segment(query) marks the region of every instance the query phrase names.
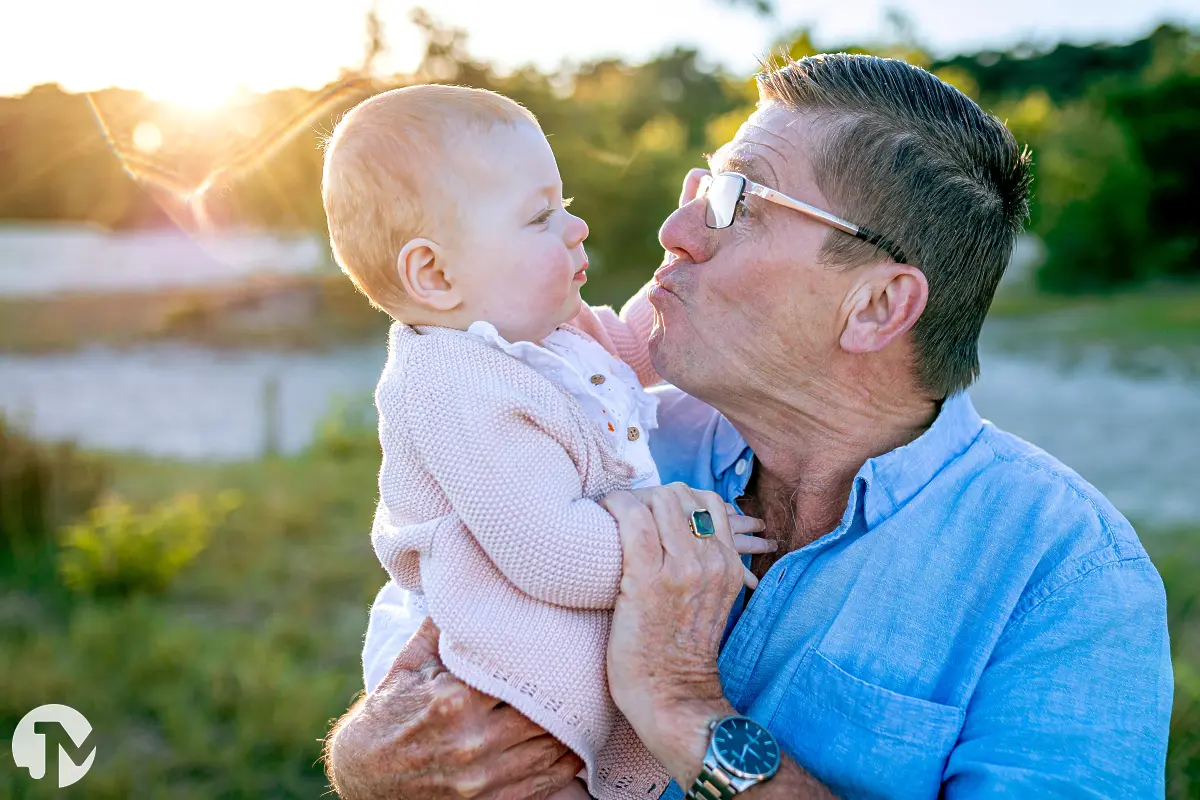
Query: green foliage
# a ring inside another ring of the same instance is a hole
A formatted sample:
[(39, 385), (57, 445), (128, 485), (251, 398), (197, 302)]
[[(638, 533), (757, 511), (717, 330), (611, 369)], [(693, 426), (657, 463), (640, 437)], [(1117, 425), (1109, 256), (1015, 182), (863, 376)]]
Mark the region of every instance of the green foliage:
[(1130, 283), (1154, 273), (1157, 262), (1147, 245), (1151, 236), (1147, 212), (1150, 196), (1150, 185), (1146, 169), (1122, 128), (1086, 103), (1059, 112), (1059, 123), (1046, 137), (1038, 153), (1038, 218), (1036, 226), (1046, 245), (1047, 257), (1037, 276), (1041, 287), (1059, 291), (1087, 291)]
[[(244, 503), (210, 535), (208, 546), (157, 595), (141, 593), (98, 601), (86, 595), (61, 596), (54, 574), (30, 592), (0, 591), (0, 722), (0, 730), (11, 731), (23, 714), (42, 703), (67, 702), (88, 716), (96, 732), (100, 752), (80, 791), (90, 798), (231, 798), (320, 797), (327, 789), (320, 761), (320, 742), (331, 720), (345, 710), (363, 685), (359, 656), (369, 603), (386, 578), (370, 549), (369, 536), (379, 458), (377, 451), (339, 459), (315, 456), (226, 465), (193, 465), (133, 458), (114, 461), (112, 488), (137, 508), (152, 508), (184, 491), (211, 498), (227, 487), (238, 487)], [(59, 796), (59, 790), (29, 780), (24, 771), (0, 769), (0, 798)]]
[(334, 407), (319, 424), (309, 449), (310, 454), (340, 460), (358, 457), (378, 457), (380, 453), (378, 438), (376, 413), (370, 396), (353, 401), (342, 397), (334, 403)]
[(158, 594), (164, 591), (178, 572), (191, 563), (207, 546), (213, 528), (242, 502), (237, 492), (222, 492), (212, 503), (204, 504), (193, 494), (179, 495), (146, 512), (138, 512), (129, 503), (115, 496), (107, 498), (88, 513), (87, 519), (66, 528), (63, 533), (59, 569), (64, 584), (74, 592), (93, 595), (122, 596), (138, 593)]
[[(1200, 239), (1191, 213), (1200, 192), (1200, 150), (1200, 37), (1186, 28), (1164, 25), (1146, 37), (1126, 44), (1060, 44), (1044, 52), (1024, 45), (935, 61), (921, 46), (910, 21), (894, 13), (888, 42), (816, 43), (805, 29), (780, 40), (777, 50), (797, 58), (826, 49), (876, 53), (924, 65), (1006, 120), (1035, 153), (1034, 229), (1047, 240), (1048, 260), (1040, 283), (1057, 291), (1081, 291), (1143, 282), (1163, 276), (1195, 277), (1200, 269)], [(364, 96), (359, 88), (276, 91), (230, 107), (218, 115), (194, 115), (151, 102), (137, 93), (114, 89), (81, 96), (43, 85), (18, 98), (0, 98), (0, 164), (11, 177), (0, 197), (0, 218), (85, 220), (115, 227), (153, 226), (171, 220), (196, 226), (195, 207), (211, 222), (324, 230), (319, 188), (322, 140), (345, 110)], [(585, 291), (589, 301), (619, 304), (644, 282), (661, 257), (655, 230), (675, 206), (683, 173), (730, 138), (755, 105), (756, 93), (749, 75), (732, 76), (705, 64), (694, 50), (678, 48), (638, 65), (611, 59), (571, 64), (550, 75), (528, 67), (504, 74), (469, 55), (465, 32), (440, 25), (425, 11), (413, 15), (425, 38), (425, 55), (413, 75), (371, 76), (371, 91), (429, 80), (479, 86), (509, 94), (537, 114), (554, 148), (567, 191), (592, 230), (587, 246), (594, 268)], [(388, 46), (377, 19), (368, 24), (365, 71)], [(162, 148), (150, 153), (136, 150), (133, 132), (146, 123), (161, 131)], [(189, 192), (207, 179), (212, 185), (200, 205), (188, 205)], [(735, 5), (770, 10), (759, 0), (725, 0)], [(116, 150), (128, 154), (123, 172)]]
[(29, 556), (41, 550), (61, 525), (88, 509), (104, 487), (108, 478), (106, 467), (99, 460), (81, 454), (70, 444), (47, 444), (36, 442), (0, 417), (0, 560)]
[(1200, 528), (1159, 532), (1153, 537), (1143, 537), (1166, 586), (1171, 644), (1175, 676), (1175, 693), (1167, 765), (1168, 798), (1200, 798), (1200, 585), (1194, 577), (1200, 573)]

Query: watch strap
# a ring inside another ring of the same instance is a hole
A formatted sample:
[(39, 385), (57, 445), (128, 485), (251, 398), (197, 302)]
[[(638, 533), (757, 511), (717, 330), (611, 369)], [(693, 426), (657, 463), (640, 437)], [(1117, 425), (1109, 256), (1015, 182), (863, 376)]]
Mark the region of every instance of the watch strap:
[(719, 768), (712, 768), (706, 763), (702, 765), (700, 774), (693, 783), (686, 796), (690, 800), (731, 800), (738, 793), (727, 774)]

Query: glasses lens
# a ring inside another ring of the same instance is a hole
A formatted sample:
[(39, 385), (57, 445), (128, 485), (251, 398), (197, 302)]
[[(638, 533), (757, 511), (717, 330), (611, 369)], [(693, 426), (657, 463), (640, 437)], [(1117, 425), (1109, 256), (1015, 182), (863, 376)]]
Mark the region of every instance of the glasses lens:
[(732, 224), (737, 204), (741, 197), (744, 187), (744, 180), (741, 176), (726, 173), (714, 176), (709, 184), (706, 196), (707, 203), (706, 220), (708, 227), (716, 229), (725, 228)]

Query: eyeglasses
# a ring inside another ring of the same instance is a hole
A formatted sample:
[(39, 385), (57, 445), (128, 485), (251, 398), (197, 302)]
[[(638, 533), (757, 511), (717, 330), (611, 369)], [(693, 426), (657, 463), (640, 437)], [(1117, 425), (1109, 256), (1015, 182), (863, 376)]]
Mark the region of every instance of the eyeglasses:
[(822, 210), (750, 180), (741, 174), (733, 172), (726, 172), (707, 176), (702, 179), (697, 196), (706, 201), (706, 226), (712, 229), (725, 229), (733, 223), (738, 204), (749, 194), (797, 211), (814, 220), (839, 230), (877, 247), (887, 253), (898, 263), (907, 263), (903, 251), (885, 237), (862, 226), (853, 224)]

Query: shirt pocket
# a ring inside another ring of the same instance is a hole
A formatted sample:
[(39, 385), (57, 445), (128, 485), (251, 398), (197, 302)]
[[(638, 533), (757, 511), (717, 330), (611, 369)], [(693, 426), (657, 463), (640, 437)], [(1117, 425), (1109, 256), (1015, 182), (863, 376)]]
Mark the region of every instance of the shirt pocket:
[(965, 715), (960, 709), (916, 697), (901, 694), (851, 675), (814, 648), (799, 663), (768, 726), (780, 737), (784, 750), (793, 755), (802, 766), (842, 797), (913, 798), (937, 798), (946, 761), (958, 737)]

